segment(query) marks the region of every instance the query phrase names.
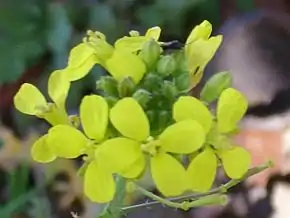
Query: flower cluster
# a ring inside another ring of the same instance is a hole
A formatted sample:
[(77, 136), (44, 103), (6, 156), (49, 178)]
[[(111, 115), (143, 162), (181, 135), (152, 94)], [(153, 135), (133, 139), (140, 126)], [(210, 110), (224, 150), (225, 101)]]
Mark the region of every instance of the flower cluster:
[[(250, 156), (243, 148), (232, 144), (229, 137), (236, 129), (238, 123), (245, 113), (247, 106), (246, 99), (236, 90), (230, 87), (230, 80), (227, 73), (219, 73), (209, 81), (201, 93), (201, 100), (189, 95), (189, 91), (200, 81), (204, 69), (217, 50), (222, 40), (222, 36), (211, 36), (212, 26), (207, 20), (193, 29), (189, 35), (184, 48), (171, 52), (165, 47), (166, 43), (158, 41), (162, 30), (158, 27), (149, 28), (144, 36), (133, 30), (126, 36), (119, 39), (112, 45), (107, 42), (104, 33), (89, 31), (83, 41), (71, 50), (66, 68), (52, 72), (48, 82), (48, 93), (52, 101), (49, 104), (39, 90), (31, 84), (23, 84), (14, 99), (15, 106), (20, 112), (42, 118), (52, 125), (48, 132), (34, 143), (31, 150), (32, 157), (38, 162), (47, 163), (59, 158), (75, 158), (84, 155), (84, 192), (93, 201), (101, 203), (111, 201), (115, 193), (115, 174), (132, 181), (140, 179), (147, 168), (150, 170), (155, 185), (164, 196), (176, 196), (188, 191), (201, 192), (208, 191), (212, 186), (217, 169), (221, 164), (230, 178), (239, 179), (247, 172), (250, 165)], [(64, 106), (71, 84), (75, 81), (85, 77), (96, 64), (100, 65), (110, 74), (99, 79), (96, 86), (102, 94), (85, 96), (80, 103), (79, 114), (75, 116), (68, 116)], [(217, 110), (210, 111), (207, 105), (217, 99)]]

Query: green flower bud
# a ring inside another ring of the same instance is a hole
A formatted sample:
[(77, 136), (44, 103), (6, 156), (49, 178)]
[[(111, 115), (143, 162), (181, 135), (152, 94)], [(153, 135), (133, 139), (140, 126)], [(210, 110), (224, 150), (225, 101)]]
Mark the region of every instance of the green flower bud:
[(117, 102), (119, 99), (115, 97), (109, 96), (105, 98), (109, 106), (109, 107), (113, 107)]
[(161, 131), (165, 129), (171, 118), (171, 114), (170, 112), (165, 110), (162, 110), (157, 112), (157, 116), (158, 130)]
[(139, 104), (143, 106), (141, 107), (145, 107), (147, 104), (152, 98), (152, 97), (151, 93), (146, 90), (142, 89), (137, 90), (133, 95), (133, 98), (138, 101)]
[(180, 52), (177, 52), (173, 54), (174, 56), (175, 61), (176, 65), (176, 70), (179, 71), (183, 72), (183, 71), (187, 70), (187, 60), (185, 56), (184, 51)]
[(102, 76), (96, 83), (97, 90), (98, 89), (103, 91), (105, 96), (118, 96), (118, 88), (117, 90), (118, 83), (113, 77), (109, 76)]
[(148, 119), (150, 122), (150, 123), (155, 120), (155, 112), (152, 110), (148, 110), (150, 111), (146, 111), (146, 116), (147, 114)]
[(136, 85), (131, 77), (127, 77), (123, 79), (123, 80), (119, 82), (118, 87), (119, 97), (121, 98), (125, 97), (132, 96), (133, 93), (135, 89)]
[(203, 88), (200, 95), (201, 99), (202, 100), (208, 103), (210, 103), (218, 98), (223, 91), (231, 86), (232, 80), (232, 79), (229, 73), (227, 72), (220, 72), (211, 77), (207, 82)]
[(163, 79), (159, 76), (153, 73), (149, 73), (149, 75), (148, 73), (144, 79), (144, 81), (143, 85), (144, 89), (148, 90), (149, 92), (156, 91), (156, 90), (159, 91), (163, 82)]
[(157, 121), (156, 117), (157, 119), (157, 111), (151, 110), (147, 111), (146, 110), (146, 114), (150, 123), (150, 130), (151, 130), (150, 132), (152, 136), (157, 135), (158, 135), (159, 131), (158, 133), (158, 123), (155, 121)]
[(163, 95), (170, 100), (174, 100), (178, 93), (178, 92), (175, 86), (172, 82), (168, 81), (164, 81), (163, 83), (162, 92)]
[(165, 77), (171, 74), (175, 71), (176, 67), (176, 63), (174, 59), (171, 55), (168, 55), (161, 57), (157, 64), (157, 73), (164, 77)]
[(188, 91), (188, 90), (190, 87), (190, 75), (188, 71), (184, 71), (186, 72), (183, 72), (176, 76), (174, 80), (174, 83), (176, 87), (179, 91)]
[(150, 68), (158, 61), (160, 54), (161, 50), (160, 46), (155, 40), (151, 39), (144, 43), (144, 44), (141, 51), (140, 50), (140, 54), (139, 54), (142, 59), (147, 65), (148, 68)]

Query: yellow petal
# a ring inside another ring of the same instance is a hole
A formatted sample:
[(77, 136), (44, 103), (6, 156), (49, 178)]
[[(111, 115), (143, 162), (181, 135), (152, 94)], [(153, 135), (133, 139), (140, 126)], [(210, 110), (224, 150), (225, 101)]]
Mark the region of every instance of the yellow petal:
[(205, 19), (202, 23), (194, 27), (188, 37), (185, 44), (189, 44), (199, 39), (205, 39), (205, 40), (209, 38), (212, 32), (212, 26), (210, 22), (206, 20)]
[(53, 72), (52, 72), (49, 78), (48, 83), (48, 93), (51, 98), (59, 108), (64, 108), (66, 99), (67, 97), (70, 86), (70, 82), (69, 81), (65, 76), (64, 72), (61, 70), (57, 70)]
[(46, 107), (47, 103), (44, 97), (38, 89), (33, 85), (28, 83), (23, 83), (19, 90), (14, 97), (14, 104), (16, 108), (16, 109), (25, 114), (31, 115), (35, 115), (39, 112), (39, 108), (44, 107)]
[(233, 149), (222, 151), (219, 155), (221, 159), (226, 173), (230, 178), (235, 179), (240, 179), (248, 170), (251, 164), (251, 157), (250, 155), (244, 148), (235, 146)]
[(120, 81), (127, 77), (131, 77), (136, 84), (138, 84), (143, 77), (146, 71), (146, 66), (139, 56), (136, 55), (122, 50), (115, 50), (111, 58), (108, 59), (106, 63), (106, 67), (109, 72), (116, 80)]
[(60, 124), (70, 125), (71, 124), (69, 120), (69, 119), (64, 107), (58, 107), (54, 104), (49, 104), (46, 111), (38, 117), (45, 119), (47, 122), (53, 126)]
[(146, 166), (146, 164), (145, 159), (143, 154), (140, 158), (129, 167), (123, 171), (118, 173), (122, 176), (122, 177), (132, 179), (138, 178), (144, 171)]
[(129, 98), (124, 98), (117, 102), (110, 112), (110, 119), (113, 125), (122, 135), (132, 139), (134, 139), (138, 141), (142, 141), (148, 138), (150, 133), (150, 128), (148, 119), (145, 113), (142, 108), (134, 98), (128, 97)]
[(158, 190), (165, 196), (176, 196), (182, 194), (187, 189), (187, 185), (186, 172), (184, 168), (175, 158), (168, 154), (163, 153), (165, 154), (160, 154), (151, 158), (151, 169), (152, 177)]
[[(196, 86), (201, 80), (203, 76), (205, 66), (203, 67), (199, 67), (197, 71), (195, 71), (197, 72), (191, 71), (190, 76), (191, 77), (190, 80), (190, 87), (191, 89), (195, 87), (196, 87)], [(197, 65), (196, 67), (198, 67)], [(194, 72), (194, 74), (192, 73)]]
[(158, 41), (159, 38), (161, 33), (161, 28), (158, 26), (154, 26), (156, 27), (149, 28), (146, 33), (145, 36), (147, 38), (151, 38), (157, 41)]
[(84, 149), (88, 142), (87, 138), (78, 130), (70, 126), (66, 125), (56, 125), (50, 129), (48, 134), (47, 143), (51, 149), (54, 154), (55, 154), (59, 157), (68, 158), (75, 158), (82, 154)]
[(187, 173), (189, 181), (189, 185), (192, 191), (199, 192), (205, 192), (209, 190), (212, 186), (214, 181), (217, 169), (217, 159), (215, 155), (211, 149), (205, 149), (202, 153), (198, 154), (191, 162), (187, 170)]
[(181, 96), (175, 103), (173, 107), (173, 117), (177, 122), (182, 121), (188, 119), (192, 119), (197, 121), (203, 126), (205, 131), (207, 132), (211, 129), (212, 121), (212, 116), (210, 112), (206, 106), (199, 100), (196, 98), (189, 96)]
[(88, 96), (85, 96), (82, 101), (80, 107), (80, 117), (81, 121), (84, 131), (88, 137), (97, 141), (98, 142), (104, 139), (108, 124), (108, 117), (109, 109), (108, 105), (106, 101), (103, 97), (96, 95), (92, 95)]
[(210, 61), (219, 47), (222, 41), (222, 37), (223, 36), (219, 35), (218, 36), (212, 37), (207, 40), (201, 39), (198, 40), (193, 43), (189, 44), (188, 46), (190, 49), (187, 55), (188, 62), (188, 66), (191, 72), (195, 72), (197, 66), (199, 66), (202, 68)]
[(232, 88), (227, 88), (222, 92), (218, 101), (217, 110), (217, 114), (218, 128), (219, 132), (223, 133), (227, 133), (233, 130), (237, 127), (238, 123), (243, 117), (247, 111), (248, 105), (247, 99), (243, 96), (243, 94), (236, 90)]
[(138, 36), (130, 37), (126, 36), (117, 40), (114, 45), (116, 50), (123, 50), (121, 51), (132, 53), (142, 49), (143, 46), (146, 41), (147, 40), (145, 36)]
[(192, 153), (193, 152), (197, 150), (202, 146), (205, 141), (205, 137), (206, 135), (204, 129), (197, 121), (193, 120), (184, 120), (170, 126), (166, 128), (163, 132), (159, 137), (160, 142), (163, 149), (169, 152), (184, 154)]
[(192, 88), (197, 85), (200, 81), (203, 75), (204, 69), (210, 60), (212, 59), (220, 45), (222, 41), (222, 37), (223, 36), (219, 35), (218, 36), (212, 37), (207, 40), (201, 39), (198, 40), (193, 43), (190, 43), (187, 50), (186, 57), (191, 77), (191, 88)]
[(75, 81), (81, 79), (87, 75), (91, 70), (95, 64), (99, 63), (99, 62), (98, 58), (94, 55), (92, 55), (87, 59), (82, 63), (82, 64), (77, 67), (70, 67), (68, 66), (67, 68), (63, 69), (64, 73), (70, 82), (71, 81)]
[(47, 137), (48, 135), (46, 134), (38, 139), (33, 145), (31, 149), (31, 154), (33, 159), (38, 162), (43, 163), (47, 163), (52, 161), (56, 159), (56, 155), (54, 155), (46, 142)]
[(96, 151), (96, 157), (100, 163), (104, 164), (107, 170), (110, 172), (114, 173), (121, 172), (129, 168), (133, 164), (143, 155), (141, 150), (140, 143), (130, 139), (119, 137), (120, 138), (115, 138), (107, 140), (103, 143), (100, 146)]
[(84, 43), (81, 43), (79, 44), (71, 50), (69, 55), (68, 66), (71, 68), (76, 68), (82, 65), (92, 56), (93, 56), (94, 52), (93, 48), (90, 47)]
[(115, 183), (112, 174), (107, 172), (102, 168), (98, 162), (94, 161), (89, 164), (84, 176), (84, 190), (85, 194), (91, 201), (99, 203), (105, 203), (110, 201), (113, 199), (115, 192)]

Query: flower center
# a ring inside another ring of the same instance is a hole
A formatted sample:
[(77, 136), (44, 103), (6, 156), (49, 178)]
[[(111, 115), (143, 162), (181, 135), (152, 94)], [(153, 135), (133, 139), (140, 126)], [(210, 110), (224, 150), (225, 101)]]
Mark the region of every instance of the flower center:
[(36, 115), (37, 117), (41, 118), (45, 115), (43, 114), (46, 114), (52, 111), (53, 107), (53, 103), (48, 103), (44, 105), (38, 105), (35, 107)]
[(161, 144), (159, 140), (155, 140), (153, 137), (149, 137), (146, 142), (147, 143), (142, 144), (141, 147), (142, 151), (148, 153), (153, 156), (155, 156), (158, 152), (159, 148)]
[(108, 59), (112, 56), (114, 51), (114, 47), (107, 42), (106, 39), (105, 35), (103, 33), (99, 32), (88, 31), (87, 35), (83, 40), (85, 44), (94, 49), (95, 53), (95, 56), (102, 61), (106, 61)]

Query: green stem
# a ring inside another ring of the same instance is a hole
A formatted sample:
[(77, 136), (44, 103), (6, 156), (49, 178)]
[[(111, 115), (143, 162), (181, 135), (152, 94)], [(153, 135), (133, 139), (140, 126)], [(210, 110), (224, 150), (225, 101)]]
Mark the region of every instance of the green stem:
[[(146, 202), (141, 204), (125, 207), (124, 206), (123, 211), (144, 207), (149, 207), (161, 203), (170, 207), (178, 208), (183, 209), (185, 202), (179, 203), (176, 202), (184, 201), (188, 203), (185, 205), (191, 207), (189, 208), (203, 206), (212, 204), (216, 204), (215, 200), (220, 201), (217, 203), (223, 203), (225, 199), (224, 195), (229, 189), (238, 184), (244, 180), (250, 177), (263, 171), (268, 168), (273, 166), (273, 162), (269, 161), (261, 165), (253, 168), (252, 168), (240, 179), (234, 179), (225, 184), (206, 193), (198, 194), (192, 194), (173, 198), (169, 198), (165, 199), (161, 197), (157, 196), (150, 192), (136, 185), (137, 190), (138, 190), (155, 201), (151, 202)], [(190, 199), (193, 202), (187, 202)], [(216, 197), (219, 196), (219, 199)]]
[(160, 197), (145, 189), (141, 187), (136, 185), (136, 190), (141, 192), (144, 195), (151, 198), (152, 199), (157, 201), (160, 203), (169, 207), (180, 209), (187, 210), (193, 207), (205, 206), (210, 205), (218, 205), (222, 204), (223, 205), (226, 201), (226, 196), (224, 195), (216, 194), (192, 201), (193, 202), (185, 201), (180, 203), (171, 201), (167, 199)]
[(99, 218), (118, 218), (122, 217), (123, 213), (122, 209), (123, 205), (123, 201), (125, 197), (126, 193), (126, 181), (125, 179), (121, 177), (117, 177), (116, 182), (116, 192), (114, 198), (111, 202), (107, 204), (101, 213), (98, 217)]

